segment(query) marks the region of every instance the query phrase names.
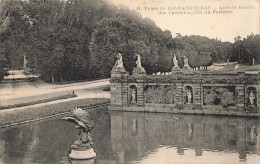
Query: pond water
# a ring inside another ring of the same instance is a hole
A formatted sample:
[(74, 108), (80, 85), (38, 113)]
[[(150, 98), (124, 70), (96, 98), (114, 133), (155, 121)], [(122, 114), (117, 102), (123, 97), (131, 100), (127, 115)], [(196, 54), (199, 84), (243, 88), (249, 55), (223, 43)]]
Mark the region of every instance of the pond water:
[(223, 163), (242, 163), (259, 164), (260, 158), (260, 121), (256, 118), (241, 118), (187, 115), (155, 114), (151, 113), (113, 112), (108, 113), (106, 110), (96, 110), (91, 112), (94, 119), (95, 127), (92, 132), (94, 140), (94, 149), (97, 154), (97, 158), (90, 160), (71, 160), (67, 157), (70, 152), (70, 146), (77, 137), (76, 130), (72, 123), (64, 121), (59, 118), (55, 118), (39, 122), (35, 122), (14, 127), (0, 129), (0, 163), (5, 164), (9, 163), (13, 164), (50, 163), (72, 163), (78, 164), (83, 163), (87, 164), (96, 163), (106, 164), (115, 163), (145, 163), (149, 164), (168, 163), (199, 163), (214, 163), (218, 164)]

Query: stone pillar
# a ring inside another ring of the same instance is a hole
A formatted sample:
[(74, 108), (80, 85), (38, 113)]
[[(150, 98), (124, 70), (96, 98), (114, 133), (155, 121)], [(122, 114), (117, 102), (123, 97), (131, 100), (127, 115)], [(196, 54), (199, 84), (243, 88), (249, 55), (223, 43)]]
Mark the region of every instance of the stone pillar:
[(140, 106), (144, 106), (144, 85), (143, 81), (138, 81), (137, 96), (137, 104)]
[(124, 83), (122, 83), (122, 106), (124, 107), (128, 106), (128, 86), (126, 82)]
[(176, 83), (176, 102), (175, 100), (176, 104), (177, 107), (182, 109), (183, 107), (183, 84), (179, 83)]
[(127, 78), (128, 75), (123, 66), (117, 67), (119, 66), (115, 66), (112, 68), (111, 75), (110, 86), (110, 90), (111, 106), (127, 106), (128, 101), (127, 100), (127, 93), (128, 89), (127, 87), (127, 83), (123, 83), (122, 80), (122, 79)]
[(239, 84), (236, 86), (237, 96), (237, 106), (239, 111), (244, 111), (245, 103), (245, 86), (241, 84)]
[(194, 98), (193, 99), (195, 107), (196, 106), (200, 106), (201, 108), (202, 99), (201, 101), (201, 96), (202, 86), (199, 84), (194, 84), (194, 89), (193, 87), (194, 93), (193, 94)]
[(111, 78), (118, 77), (122, 77), (122, 75), (125, 75), (126, 77), (127, 73), (128, 72), (126, 72), (124, 67), (118, 67), (114, 66), (112, 69), (111, 74)]
[[(258, 112), (260, 112), (260, 86), (259, 84), (257, 88), (256, 86), (257, 96), (256, 95), (257, 99), (257, 103), (256, 101), (257, 105)], [(258, 74), (260, 77), (260, 72)]]
[(110, 82), (110, 97), (111, 105), (114, 106), (122, 106), (122, 87), (121, 83), (118, 83)]
[(137, 86), (137, 105), (142, 106), (144, 106), (144, 83), (142, 79), (142, 78), (146, 76), (146, 72), (144, 68), (140, 66), (138, 66), (134, 68), (133, 71), (133, 76), (140, 78), (141, 79), (137, 80), (138, 85)]

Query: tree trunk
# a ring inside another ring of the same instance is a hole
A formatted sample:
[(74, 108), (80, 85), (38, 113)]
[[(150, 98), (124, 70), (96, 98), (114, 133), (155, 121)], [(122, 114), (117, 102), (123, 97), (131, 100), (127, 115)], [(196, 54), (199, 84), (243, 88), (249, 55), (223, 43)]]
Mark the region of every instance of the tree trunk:
[(240, 49), (239, 52), (239, 58), (238, 63), (240, 63)]

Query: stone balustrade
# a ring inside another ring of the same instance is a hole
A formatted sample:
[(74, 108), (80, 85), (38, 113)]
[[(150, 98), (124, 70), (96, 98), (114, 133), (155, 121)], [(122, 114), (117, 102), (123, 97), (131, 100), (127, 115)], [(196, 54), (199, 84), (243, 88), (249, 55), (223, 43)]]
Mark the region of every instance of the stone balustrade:
[[(259, 91), (260, 87), (260, 73), (249, 74), (244, 72), (234, 73), (205, 72), (179, 71), (173, 72), (169, 75), (147, 75), (142, 71), (139, 75), (137, 71), (133, 75), (129, 75), (125, 72), (118, 71), (115, 73), (112, 69), (112, 73), (110, 81), (111, 85), (111, 104), (114, 110), (136, 111), (184, 113), (199, 114), (228, 115), (251, 116), (260, 116), (259, 107), (260, 103), (259, 99), (260, 95)], [(136, 97), (136, 101), (131, 101), (133, 95)], [(171, 92), (169, 88), (173, 88)]]

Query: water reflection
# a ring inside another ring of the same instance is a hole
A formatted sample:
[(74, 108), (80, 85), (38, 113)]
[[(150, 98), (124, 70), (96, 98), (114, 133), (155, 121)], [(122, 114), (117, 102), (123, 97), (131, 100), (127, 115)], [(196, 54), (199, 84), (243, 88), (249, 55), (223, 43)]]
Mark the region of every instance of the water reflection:
[(48, 163), (51, 161), (58, 161), (62, 163), (67, 160), (67, 155), (69, 152), (68, 148), (69, 148), (72, 141), (75, 136), (71, 133), (72, 129), (69, 124), (64, 123), (60, 121), (54, 120), (49, 120), (44, 122), (35, 122), (31, 124), (28, 124), (13, 128), (7, 129), (2, 129), (0, 134), (1, 142), (1, 149), (4, 148), (0, 156), (3, 164), (4, 163), (20, 164), (25, 163)]
[[(113, 151), (121, 157), (120, 161), (134, 161), (143, 163), (146, 163), (147, 159), (152, 158), (152, 154), (158, 157), (162, 156), (163, 160), (170, 161), (174, 159), (175, 163), (177, 159), (183, 162), (188, 160), (192, 163), (201, 163), (195, 159), (207, 160), (206, 156), (209, 154), (213, 157), (215, 157), (220, 160), (236, 160), (232, 163), (238, 163), (239, 161), (251, 163), (252, 156), (259, 160), (260, 146), (260, 132), (259, 119), (238, 118), (205, 116), (179, 115), (157, 114), (133, 113), (111, 112), (111, 139)], [(250, 157), (250, 162), (248, 162), (247, 157)], [(168, 157), (166, 151), (170, 152)], [(151, 162), (152, 160), (147, 160)]]
[(88, 160), (71, 160), (71, 164), (94, 164), (95, 162), (95, 160), (94, 159), (90, 159)]
[(48, 120), (41, 122), (36, 122), (6, 129), (0, 129), (0, 164), (10, 163), (14, 164), (29, 163), (70, 163), (74, 164), (83, 163), (144, 163), (211, 163), (259, 163), (260, 157), (260, 123), (259, 119), (253, 118), (241, 118), (202, 116), (182, 115), (160, 114), (123, 112), (112, 112), (108, 113), (104, 110), (97, 110), (93, 112), (95, 127), (93, 130), (94, 146), (97, 157), (91, 160), (71, 160), (67, 157), (70, 151), (70, 146), (76, 138), (76, 131), (73, 124), (63, 121), (59, 118)]

